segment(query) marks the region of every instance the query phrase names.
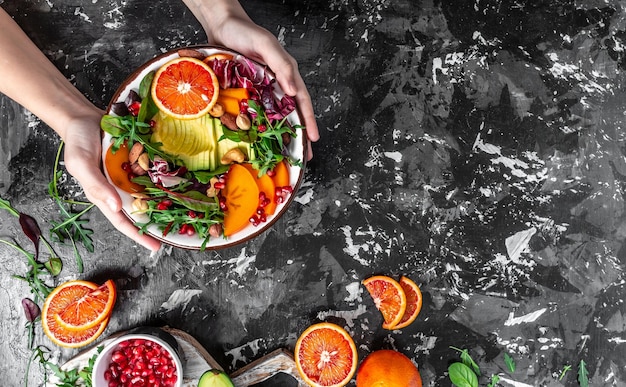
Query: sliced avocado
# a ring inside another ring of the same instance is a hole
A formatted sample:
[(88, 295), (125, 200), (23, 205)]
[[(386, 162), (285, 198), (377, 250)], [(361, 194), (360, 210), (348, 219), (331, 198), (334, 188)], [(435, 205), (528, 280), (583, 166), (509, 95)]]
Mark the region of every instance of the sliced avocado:
[[(222, 156), (226, 153), (234, 148), (238, 148), (246, 155), (246, 159), (250, 161), (254, 159), (254, 152), (250, 143), (244, 142), (236, 142), (225, 138), (217, 142), (217, 161), (221, 160)], [(217, 138), (219, 139), (223, 134), (222, 125), (219, 119), (214, 119), (214, 124), (218, 130), (217, 129), (218, 134)]]
[(234, 387), (234, 385), (230, 379), (227, 374), (220, 370), (215, 369), (211, 369), (203, 373), (200, 378), (198, 383), (198, 387)]

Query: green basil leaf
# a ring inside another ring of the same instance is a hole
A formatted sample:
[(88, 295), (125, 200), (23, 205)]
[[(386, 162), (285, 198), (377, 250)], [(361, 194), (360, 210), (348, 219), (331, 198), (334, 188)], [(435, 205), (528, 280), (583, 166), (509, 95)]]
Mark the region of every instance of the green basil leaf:
[(150, 93), (152, 82), (156, 73), (153, 71), (151, 71), (141, 80), (139, 88), (139, 93), (138, 93), (141, 99), (144, 100)]
[(478, 387), (478, 380), (477, 375), (473, 372), (471, 368), (464, 364), (459, 362), (455, 362), (448, 367), (449, 377), (451, 381), (455, 386), (460, 387)]
[(578, 375), (578, 381), (581, 387), (588, 387), (589, 385), (588, 375), (588, 371), (586, 367), (586, 364), (584, 360), (581, 360), (579, 364)]
[(516, 365), (514, 360), (508, 353), (504, 353), (504, 361), (510, 373), (514, 373), (516, 368)]

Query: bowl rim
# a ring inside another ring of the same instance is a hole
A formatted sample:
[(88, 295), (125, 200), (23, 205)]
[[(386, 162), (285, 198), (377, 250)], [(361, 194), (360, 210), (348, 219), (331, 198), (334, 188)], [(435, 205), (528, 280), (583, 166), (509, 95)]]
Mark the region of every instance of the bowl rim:
[[(97, 356), (92, 369), (92, 379), (93, 387), (107, 387), (98, 385), (99, 380), (97, 372), (102, 368), (103, 371), (108, 367), (112, 353), (122, 342), (135, 339), (142, 339), (154, 342), (160, 345), (169, 352), (176, 366), (178, 377), (175, 387), (180, 387), (183, 385), (184, 373), (183, 354), (179, 353), (179, 349), (174, 348), (164, 339), (153, 334), (147, 333), (125, 333), (114, 339), (105, 345), (102, 350)], [(172, 336), (174, 340), (176, 339)]]
[[(207, 244), (203, 250), (220, 250), (246, 243), (272, 228), (275, 223), (285, 214), (295, 199), (295, 195), (302, 185), (308, 158), (308, 151), (306, 129), (298, 130), (302, 148), (301, 166), (299, 170), (297, 178), (293, 180), (293, 191), (271, 217), (255, 230), (251, 231), (245, 236), (232, 241), (233, 235), (228, 239), (222, 236), (218, 245)], [(186, 49), (215, 51), (211, 53), (226, 53), (244, 57), (249, 61), (262, 68), (272, 79), (276, 79), (275, 75), (268, 66), (252, 59), (234, 50), (218, 45), (198, 44), (193, 45), (177, 47), (157, 55), (145, 62), (128, 75), (118, 87), (107, 105), (106, 114), (111, 114), (112, 108), (115, 103), (124, 100), (122, 93), (126, 92), (132, 83), (138, 80), (142, 73), (155, 64)], [(146, 230), (145, 233), (165, 244), (175, 247), (188, 250), (202, 250), (201, 244), (197, 245), (178, 243), (167, 237), (163, 237), (161, 233)], [(290, 113), (291, 119), (296, 121), (291, 124), (302, 124), (302, 115), (297, 104), (294, 112)], [(108, 182), (113, 185), (119, 195), (131, 195), (113, 184), (104, 165), (103, 170)], [(111, 136), (101, 130), (102, 136), (102, 160), (103, 164), (106, 153), (105, 140)], [(122, 212), (133, 224), (137, 221), (128, 210), (122, 206)], [(275, 93), (283, 93), (277, 82), (274, 82)], [(200, 238), (195, 238), (201, 242)]]

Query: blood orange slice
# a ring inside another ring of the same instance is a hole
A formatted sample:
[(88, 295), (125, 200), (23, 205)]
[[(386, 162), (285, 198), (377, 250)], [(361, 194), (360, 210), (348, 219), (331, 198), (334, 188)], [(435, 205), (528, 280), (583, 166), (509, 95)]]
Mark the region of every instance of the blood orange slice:
[(297, 368), (301, 376), (311, 387), (338, 387), (346, 385), (352, 378), (356, 370), (358, 362), (358, 354), (353, 340), (346, 330), (335, 324), (325, 322), (312, 325), (303, 332), (296, 343), (294, 356)]
[(167, 62), (157, 70), (152, 83), (151, 95), (157, 107), (166, 114), (179, 119), (195, 119), (207, 114), (217, 101), (219, 90), (219, 83), (217, 77), (211, 68), (201, 60), (189, 57), (180, 57)]
[(374, 301), (376, 307), (381, 313), (384, 319), (383, 328), (388, 329), (393, 329), (401, 320), (406, 310), (407, 304), (405, 293), (399, 282), (387, 276), (373, 276), (363, 281), (363, 284), (366, 288)]
[(60, 285), (49, 294), (44, 303), (41, 316), (43, 329), (52, 342), (62, 347), (75, 348), (84, 346), (92, 342), (99, 337), (106, 327), (109, 320), (109, 315), (97, 325), (93, 327), (77, 331), (67, 329), (57, 323), (57, 315), (62, 312), (76, 301), (93, 291), (98, 289), (98, 285), (87, 281), (79, 280), (73, 280)]
[(66, 329), (75, 331), (88, 329), (98, 325), (109, 317), (116, 299), (116, 289), (113, 280), (109, 280), (96, 289), (89, 292), (67, 306), (55, 316), (58, 324), (62, 327)]
[(410, 279), (402, 275), (399, 282), (406, 296), (407, 302), (407, 306), (404, 315), (398, 324), (391, 329), (401, 329), (411, 324), (417, 317), (421, 310), (422, 304), (422, 296), (421, 291), (417, 284)]

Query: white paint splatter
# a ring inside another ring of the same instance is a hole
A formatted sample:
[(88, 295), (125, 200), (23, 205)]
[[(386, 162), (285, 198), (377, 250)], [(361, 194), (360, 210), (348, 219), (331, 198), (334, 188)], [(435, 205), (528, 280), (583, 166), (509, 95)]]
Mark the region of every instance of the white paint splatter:
[(323, 321), (329, 316), (341, 318), (345, 320), (348, 327), (351, 328), (355, 326), (355, 320), (360, 320), (359, 317), (367, 312), (366, 306), (361, 304), (362, 305), (358, 305), (356, 310), (342, 311), (332, 311), (334, 310), (326, 311), (322, 311), (318, 312), (317, 317), (319, 320)]
[(543, 308), (538, 310), (522, 316), (515, 317), (513, 312), (510, 313), (508, 318), (503, 325), (507, 326), (511, 326), (520, 324), (525, 323), (534, 322), (542, 315), (546, 312), (547, 308)]
[(528, 251), (528, 247), (530, 240), (537, 230), (534, 226), (524, 231), (520, 231), (509, 237), (505, 239), (505, 244), (507, 251), (508, 255), (512, 261), (519, 264), (521, 254)]
[(388, 158), (393, 159), (396, 163), (400, 163), (402, 160), (402, 153), (397, 151), (393, 152), (384, 152), (384, 155)]
[(198, 289), (177, 289), (172, 293), (167, 301), (161, 305), (161, 309), (163, 309), (166, 311), (171, 311), (178, 308), (181, 304), (183, 312), (193, 297), (202, 293), (202, 291)]
[(259, 338), (235, 348), (232, 349), (226, 352), (226, 356), (233, 356), (231, 363), (232, 368), (236, 368), (238, 360), (246, 364), (249, 362), (247, 357), (243, 353), (244, 350), (250, 350), (252, 353), (252, 357), (256, 357), (259, 351), (260, 347), (260, 343), (262, 339)]
[(360, 296), (362, 290), (360, 282), (353, 282), (347, 285), (346, 286), (346, 291), (348, 292), (348, 296), (345, 299), (345, 301), (350, 302), (355, 301), (359, 301), (361, 300)]

